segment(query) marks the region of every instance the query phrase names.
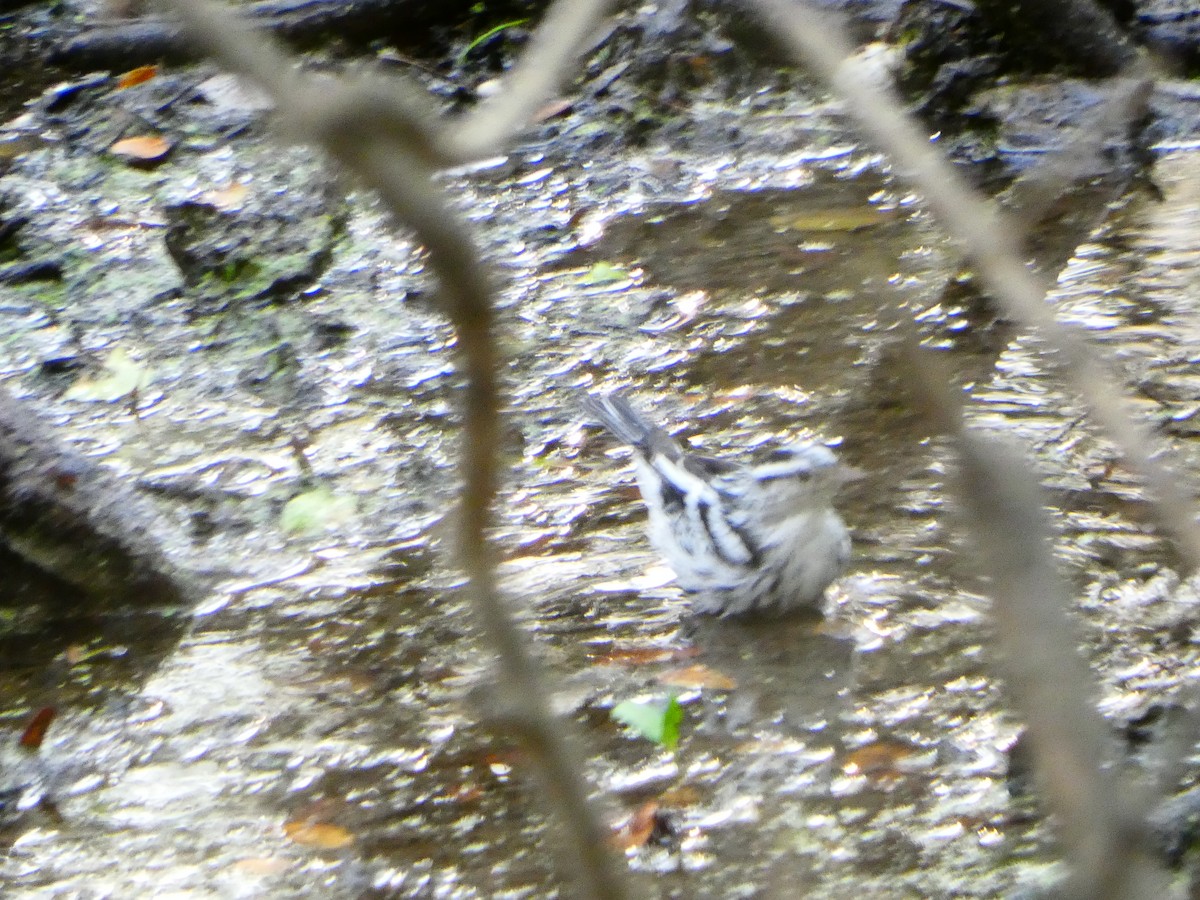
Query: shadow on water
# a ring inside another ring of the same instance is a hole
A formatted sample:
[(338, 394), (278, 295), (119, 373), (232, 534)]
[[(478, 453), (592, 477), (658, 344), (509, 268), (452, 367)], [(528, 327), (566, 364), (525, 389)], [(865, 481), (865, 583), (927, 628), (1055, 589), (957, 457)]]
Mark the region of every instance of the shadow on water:
[(855, 645), (852, 636), (836, 636), (822, 629), (822, 622), (800, 616), (781, 621), (726, 621), (697, 618), (688, 630), (689, 640), (703, 664), (728, 675), (740, 687), (724, 711), (725, 727), (735, 733), (752, 733), (758, 723), (776, 723), (792, 733), (819, 733), (826, 742), (838, 741), (838, 725), (847, 687), (851, 684)]

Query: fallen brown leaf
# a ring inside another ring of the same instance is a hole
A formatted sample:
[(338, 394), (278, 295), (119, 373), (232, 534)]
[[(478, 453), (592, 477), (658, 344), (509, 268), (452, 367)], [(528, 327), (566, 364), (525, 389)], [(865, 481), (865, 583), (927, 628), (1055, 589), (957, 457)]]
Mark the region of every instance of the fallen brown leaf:
[(649, 800), (638, 807), (613, 833), (612, 842), (616, 849), (625, 850), (645, 845), (654, 833), (659, 823), (659, 809), (657, 801)]
[(322, 822), (296, 821), (283, 824), (284, 832), (294, 843), (320, 849), (339, 849), (352, 845), (355, 841), (355, 836), (348, 830), (338, 825)]
[(605, 664), (641, 665), (680, 660), (694, 657), (699, 653), (699, 649), (695, 647), (674, 648), (670, 647), (612, 647), (602, 652), (589, 655), (594, 662)]
[(247, 874), (258, 875), (275, 875), (286, 871), (293, 863), (289, 860), (277, 857), (253, 857), (240, 860), (233, 864), (233, 869)]
[(694, 664), (690, 666), (665, 672), (657, 676), (657, 680), (664, 684), (683, 687), (708, 688), (722, 690), (734, 690), (737, 686), (736, 681), (731, 677), (719, 671), (700, 664)]
[(119, 77), (117, 83), (117, 87), (122, 90), (148, 81), (157, 76), (158, 72), (158, 67), (154, 65), (144, 65), (128, 71)]
[(573, 100), (562, 98), (557, 98), (546, 102), (540, 108), (535, 111), (531, 117), (531, 124), (537, 124), (568, 111), (573, 105)]
[(157, 162), (165, 158), (170, 151), (172, 146), (167, 140), (161, 137), (152, 135), (144, 135), (125, 138), (116, 142), (109, 147), (109, 152), (131, 161), (142, 162)]
[(482, 787), (478, 784), (470, 782), (461, 782), (451, 787), (448, 795), (448, 799), (456, 803), (472, 803), (481, 799), (484, 794)]
[(245, 184), (235, 183), (224, 187), (206, 191), (201, 196), (202, 200), (222, 211), (235, 211), (242, 208), (249, 193), (249, 189)]
[(842, 764), (843, 771), (850, 775), (862, 775), (874, 777), (883, 776), (893, 776), (902, 774), (897, 767), (901, 761), (913, 755), (917, 751), (914, 746), (900, 741), (890, 740), (880, 740), (857, 748), (849, 753)]
[(48, 729), (56, 715), (55, 707), (43, 707), (36, 712), (28, 723), (19, 740), (19, 745), (28, 750), (35, 750), (41, 747)]

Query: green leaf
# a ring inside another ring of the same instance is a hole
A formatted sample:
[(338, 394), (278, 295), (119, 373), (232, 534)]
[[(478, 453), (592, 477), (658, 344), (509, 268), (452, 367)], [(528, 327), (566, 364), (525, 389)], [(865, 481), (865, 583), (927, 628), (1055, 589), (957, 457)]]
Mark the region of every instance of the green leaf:
[(110, 353), (103, 363), (103, 373), (94, 377), (84, 377), (75, 382), (67, 391), (65, 395), (66, 399), (93, 402), (112, 402), (122, 399), (146, 384), (148, 380), (146, 369), (131, 359), (123, 348), (118, 347)]
[(461, 65), (469, 53), (474, 49), (487, 41), (494, 36), (506, 30), (526, 24), (530, 20), (527, 18), (522, 18), (502, 23), (493, 27), (482, 34), (473, 39), (459, 55), (457, 62)]
[(622, 267), (607, 261), (599, 261), (592, 266), (590, 270), (581, 277), (580, 283), (584, 285), (601, 285), (626, 280), (630, 277), (628, 272)]
[(280, 524), (286, 531), (301, 534), (314, 534), (348, 521), (354, 513), (356, 504), (354, 498), (336, 494), (325, 487), (319, 487), (294, 497), (285, 504), (281, 514)]
[(645, 701), (623, 701), (614, 707), (611, 714), (614, 719), (628, 726), (641, 735), (673, 751), (678, 742), (684, 711), (673, 694), (665, 700)]

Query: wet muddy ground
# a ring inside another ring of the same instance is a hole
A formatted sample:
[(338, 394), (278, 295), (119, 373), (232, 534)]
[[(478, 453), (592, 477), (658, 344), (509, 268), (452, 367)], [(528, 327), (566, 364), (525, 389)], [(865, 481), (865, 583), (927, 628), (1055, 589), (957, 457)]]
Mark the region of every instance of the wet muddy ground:
[[(493, 165), (440, 178), (499, 272), (507, 408), (506, 473), (496, 533), (508, 597), (552, 670), (557, 704), (587, 739), (589, 777), (618, 811), (643, 818), (616, 837), (648, 896), (993, 897), (1061, 875), (1050, 830), (1031, 799), (1010, 792), (1007, 754), (1019, 731), (991, 669), (987, 602), (944, 486), (952, 457), (921, 423), (889, 364), (895, 309), (908, 310), (966, 387), (971, 417), (1022, 437), (1046, 485), (1106, 712), (1117, 731), (1156, 705), (1190, 695), (1198, 664), (1194, 604), (1137, 488), (1048, 371), (1039, 346), (966, 290), (954, 300), (958, 265), (945, 238), (877, 156), (856, 144), (834, 104), (793, 89), (695, 99), (690, 130), (631, 146), (580, 114), (546, 125)], [(256, 111), (231, 135), (208, 119), (216, 99), (162, 107), (163, 82), (118, 90), (105, 82), (59, 118), (51, 101), (8, 123), (4, 197), (24, 218), (22, 256), (59, 260), (61, 277), (0, 284), (0, 378), (70, 443), (152, 499), (163, 517), (147, 535), (208, 586), (196, 609), (103, 611), (26, 571), (0, 587), (5, 616), (21, 627), (0, 671), (4, 720), (14, 742), (31, 711), (53, 705), (59, 714), (38, 756), (15, 758), (0, 874), (9, 896), (543, 897), (555, 893), (543, 808), (521, 779), (522, 758), (480, 728), (476, 687), (487, 672), (447, 549), (446, 513), (454, 499), (459, 391), (451, 333), (413, 241), (308, 151), (270, 143)], [(851, 568), (830, 592), (827, 620), (760, 624), (697, 620), (646, 541), (627, 455), (584, 421), (580, 393), (619, 386), (693, 447), (720, 456), (807, 431), (866, 474), (839, 503), (855, 539)], [(1052, 297), (1063, 318), (1085, 327), (1122, 374), (1138, 407), (1200, 472), (1190, 426), (1200, 400), (1189, 371), (1196, 352), (1195, 153), (1178, 149), (1155, 162), (1164, 201), (1133, 190), (1076, 253)], [(676, 694), (685, 711), (682, 739), (673, 753), (633, 734), (609, 716), (617, 702)], [(154, 122), (176, 141), (167, 161), (146, 167), (108, 154), (113, 108)], [(228, 216), (238, 251), (217, 268), (185, 264), (194, 207)], [(313, 226), (284, 273), (253, 238), (280, 214)], [(189, 85), (214, 73), (185, 71)]]

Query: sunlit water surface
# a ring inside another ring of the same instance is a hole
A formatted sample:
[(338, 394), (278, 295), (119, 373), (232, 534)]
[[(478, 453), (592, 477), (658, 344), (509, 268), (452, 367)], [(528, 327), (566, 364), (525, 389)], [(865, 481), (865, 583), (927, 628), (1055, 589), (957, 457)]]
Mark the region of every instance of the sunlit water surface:
[[(956, 260), (917, 204), (823, 112), (777, 113), (746, 125), (739, 153), (654, 147), (602, 168), (529, 146), (498, 169), (445, 178), (501, 272), (508, 467), (495, 532), (508, 599), (546, 661), (557, 706), (586, 738), (589, 777), (618, 814), (655, 804), (660, 822), (652, 838), (627, 841), (626, 856), (652, 897), (996, 896), (1041, 880), (1056, 860), (1047, 828), (1030, 802), (1009, 798), (1006, 753), (1019, 730), (992, 675), (986, 600), (944, 486), (953, 459), (913, 412), (889, 362), (898, 316), (912, 317), (966, 386), (970, 416), (1021, 436), (1045, 482), (1106, 710), (1119, 721), (1191, 684), (1197, 664), (1191, 614), (1172, 600), (1173, 562), (1136, 485), (1051, 377), (1037, 342), (1015, 331), (956, 281)], [(0, 360), (7, 386), (61, 420), (67, 441), (151, 489), (178, 528), (159, 535), (176, 557), (228, 572), (201, 609), (156, 643), (135, 627), (67, 639), (49, 630), (44, 650), (3, 673), (13, 734), (30, 710), (52, 702), (60, 715), (23, 785), (48, 799), (13, 818), (0, 874), (8, 896), (542, 897), (555, 893), (543, 805), (522, 780), (523, 757), (476, 725), (488, 669), (447, 552), (459, 418), (453, 335), (437, 309), (418, 249), (391, 229), (368, 197), (355, 197), (335, 264), (302, 302), (194, 320), (178, 299), (143, 305), (151, 332), (132, 332), (117, 318), (76, 311), (90, 347), (127, 345), (151, 372), (138, 406), (67, 402), (38, 368), (60, 339), (58, 320), (15, 298), (2, 312), (8, 334)], [(697, 621), (646, 542), (627, 455), (583, 422), (581, 392), (621, 387), (694, 449), (730, 457), (794, 433), (813, 433), (865, 474), (839, 503), (856, 539), (850, 571), (830, 592), (827, 620), (761, 624)], [(1198, 469), (1190, 427), (1200, 403), (1193, 376), (1196, 251), (1184, 226), (1197, 163), (1185, 155), (1162, 160), (1165, 205), (1133, 198), (1078, 252), (1052, 299), (1063, 318), (1088, 329), (1134, 387), (1136, 403)], [(621, 700), (664, 697), (673, 690), (687, 713), (678, 750), (668, 752), (614, 724), (608, 712)], [(317, 536), (288, 535), (278, 524), (283, 503), (306, 486), (301, 456), (316, 480), (353, 501), (353, 513)], [(165, 265), (153, 228), (97, 238), (94, 252), (107, 266)], [(97, 652), (63, 669), (50, 661), (68, 645), (90, 640)], [(283, 341), (296, 362), (279, 373), (262, 356)], [(245, 163), (221, 151), (203, 159), (210, 176)], [(125, 215), (153, 217), (153, 203), (121, 198)], [(345, 327), (349, 339), (324, 341), (314, 323)], [(101, 292), (74, 301), (106, 308)]]

